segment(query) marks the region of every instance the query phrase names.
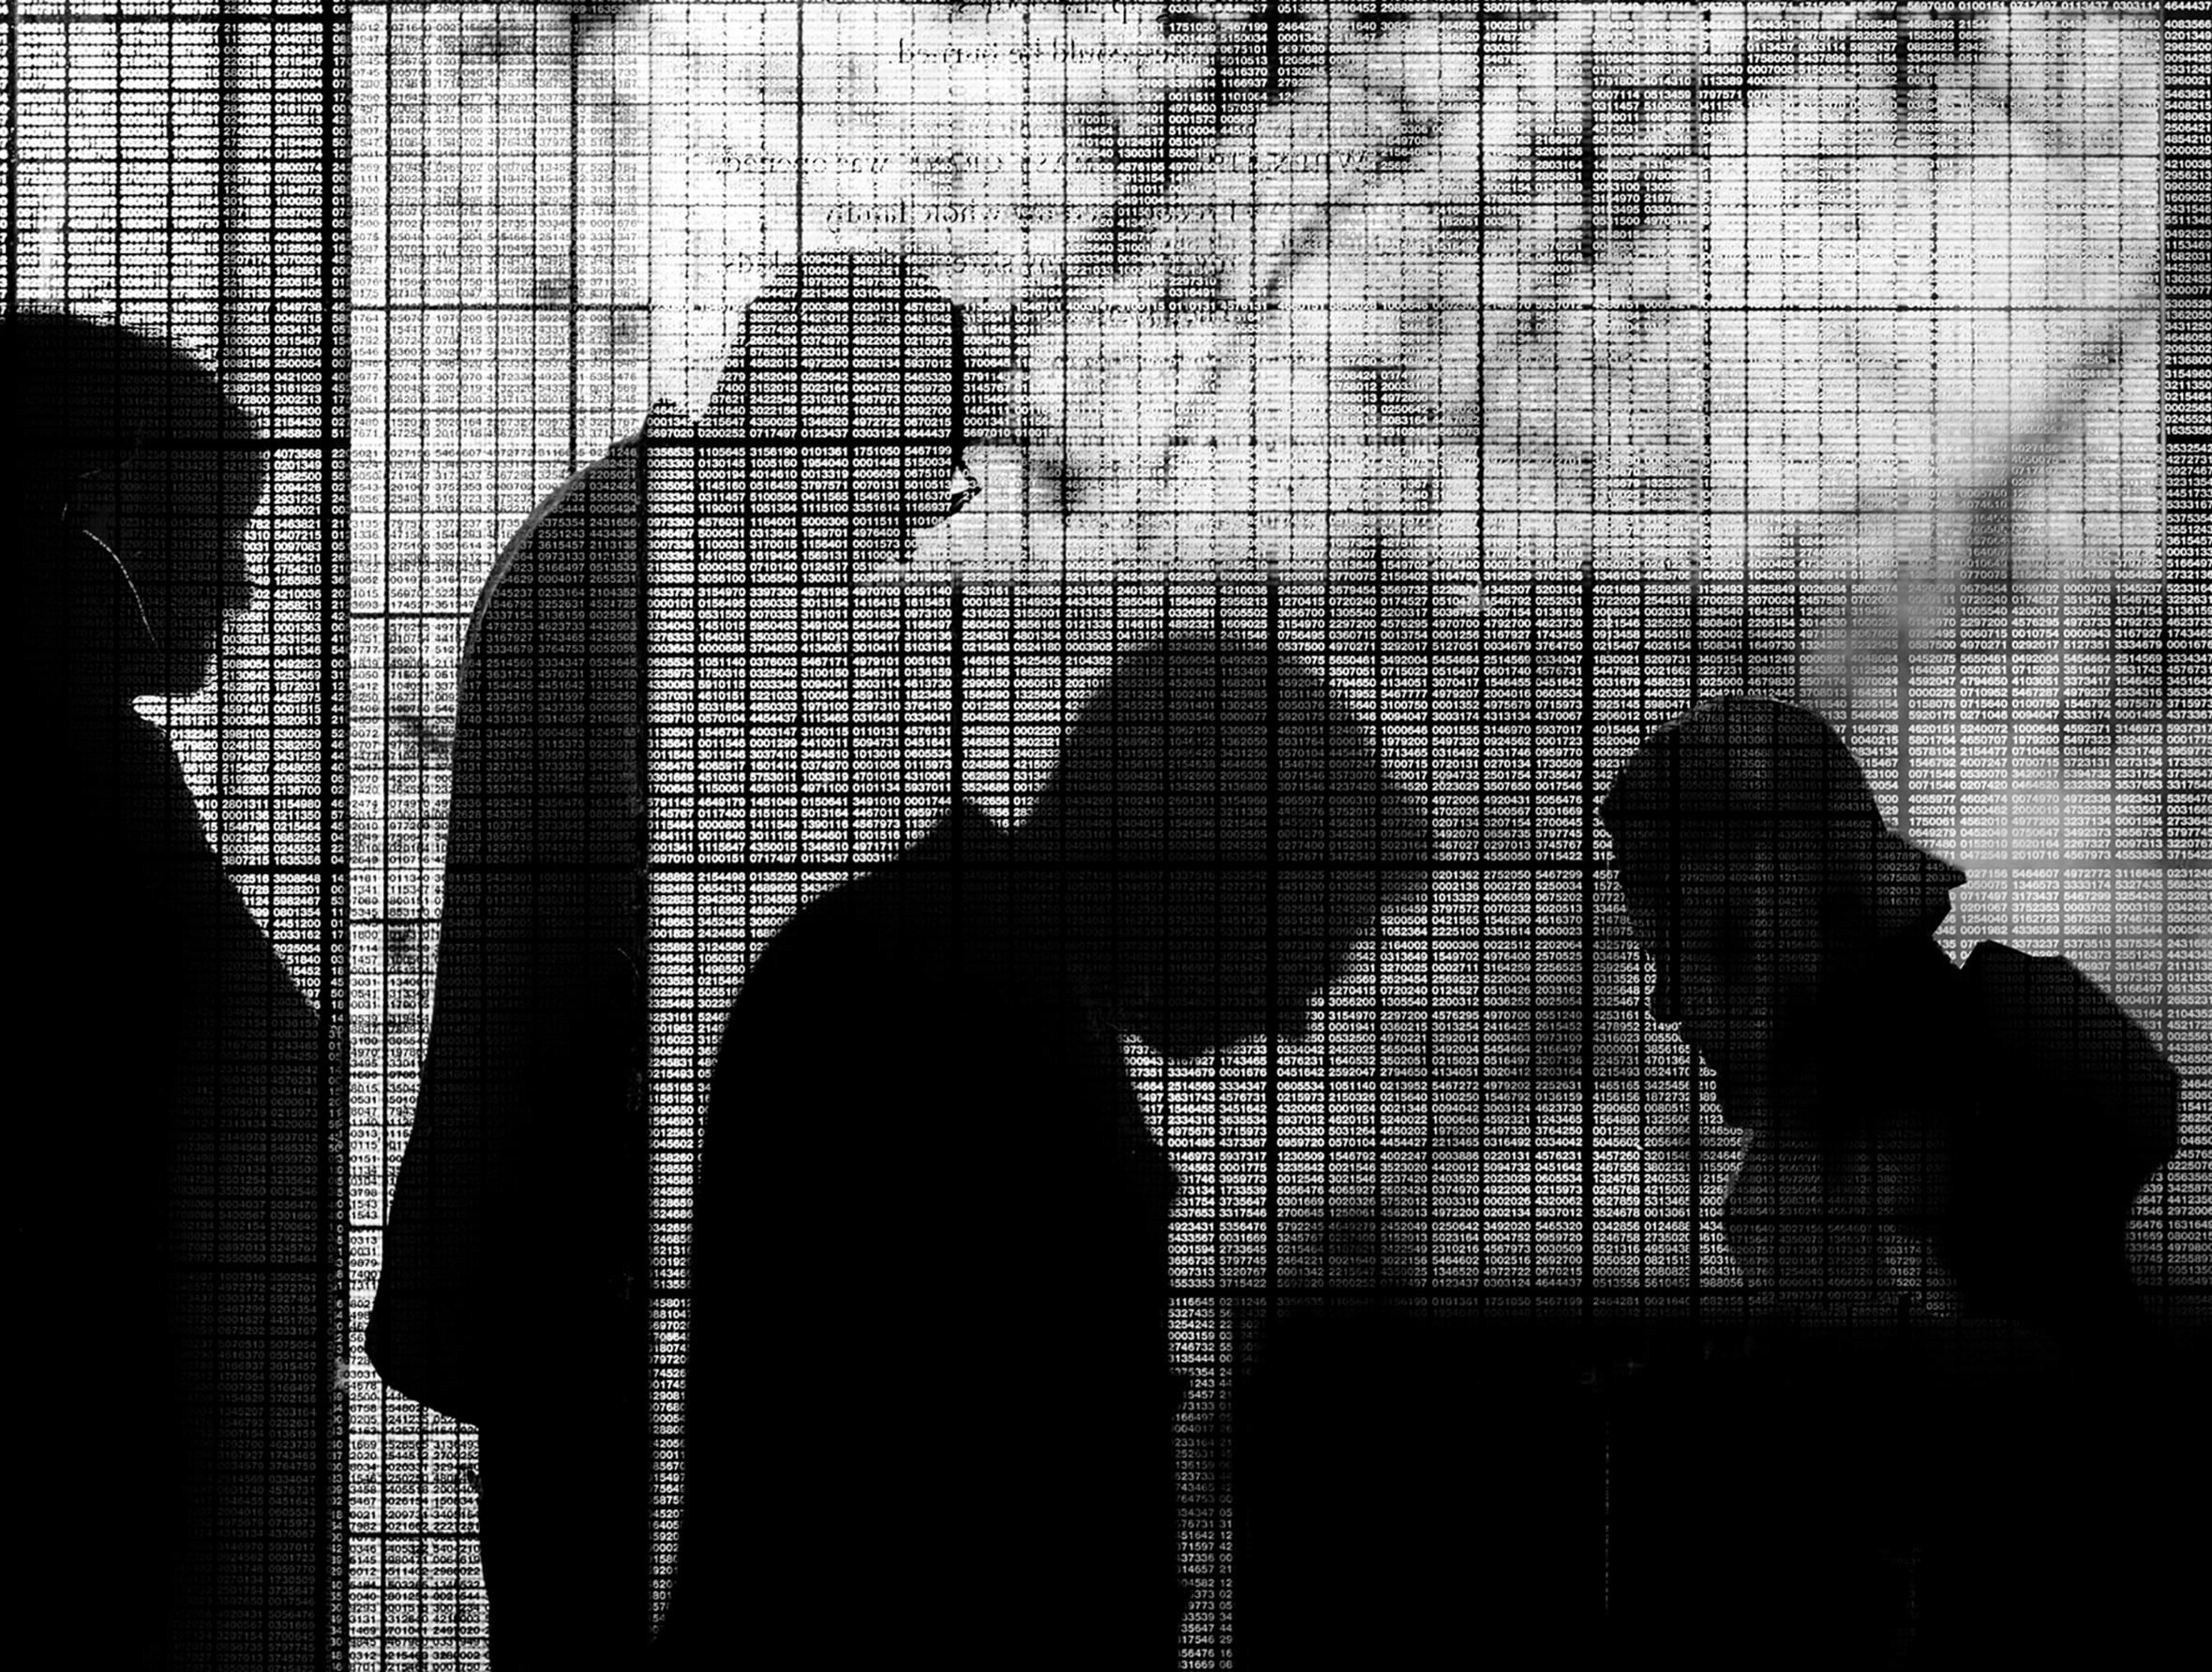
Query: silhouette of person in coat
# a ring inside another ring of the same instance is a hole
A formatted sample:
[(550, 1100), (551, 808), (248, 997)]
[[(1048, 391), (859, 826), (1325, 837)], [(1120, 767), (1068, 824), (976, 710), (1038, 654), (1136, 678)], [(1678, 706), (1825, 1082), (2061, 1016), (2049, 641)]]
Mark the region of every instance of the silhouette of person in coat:
[(650, 1631), (646, 866), (648, 563), (695, 564), (728, 577), (714, 649), (743, 652), (747, 594), (758, 582), (847, 581), (905, 556), (914, 531), (948, 516), (961, 499), (958, 310), (895, 260), (830, 252), (806, 257), (749, 306), (708, 409), (695, 420), (664, 404), (629, 438), (541, 504), (501, 553), (478, 604), (464, 649), (434, 1008), (418, 1106), (389, 1213), (367, 1349), (388, 1384), (479, 1429), (479, 1523), (495, 1664), (616, 1665), (644, 1651)]
[(1007, 831), (963, 801), (909, 851), (808, 904), (770, 940), (732, 1008), (714, 1070), (693, 1247), (683, 1524), (678, 1578), (661, 1646), (671, 1665), (713, 1665), (764, 1634), (823, 1664), (1140, 1667), (1174, 1665), (1179, 1617), (1166, 1301), (1172, 1169), (1145, 1122), (1122, 1052), (1130, 1037), (1176, 1060), (1306, 1028), (1309, 1008), (1391, 899), (1412, 888), (1430, 842), (1425, 821), (1385, 774), (1366, 731), (1323, 679), (1290, 657), (1235, 639), (1170, 638), (1127, 651), (1071, 724), (1050, 782), (1027, 820)]
[(22, 574), (13, 713), (35, 863), (15, 922), (37, 964), (13, 999), (25, 1050), (9, 1226), (17, 1280), (10, 1338), (16, 1444), (14, 1580), (66, 1635), (69, 1663), (152, 1667), (314, 1663), (327, 1644), (322, 1591), (328, 1279), (321, 1027), (213, 849), (165, 734), (133, 707), (142, 697), (190, 695), (210, 677), (224, 619), (253, 600), (244, 537), (263, 488), (256, 427), (205, 368), (171, 346), (132, 330), (55, 312), (19, 312), (0, 321), (0, 394), (7, 405), (5, 507)]
[(1921, 1239), (1963, 1309), (2077, 1339), (2124, 1328), (2136, 1310), (2124, 1241), (2130, 1204), (2176, 1143), (2176, 1081), (2149, 1037), (2070, 963), (1983, 941), (1959, 968), (1932, 937), (1965, 874), (1890, 830), (1850, 751), (1817, 714), (1785, 703), (1732, 694), (1696, 707), (1645, 740), (1618, 777), (1603, 806), (1634, 931), (1653, 961), (1652, 1017), (1674, 1024), (1713, 1073), (1726, 1117), (1750, 1134), (1724, 1221), (1732, 1252), (1754, 1285), (1816, 1306), (1895, 1294), (1877, 1234), (1885, 1225)]

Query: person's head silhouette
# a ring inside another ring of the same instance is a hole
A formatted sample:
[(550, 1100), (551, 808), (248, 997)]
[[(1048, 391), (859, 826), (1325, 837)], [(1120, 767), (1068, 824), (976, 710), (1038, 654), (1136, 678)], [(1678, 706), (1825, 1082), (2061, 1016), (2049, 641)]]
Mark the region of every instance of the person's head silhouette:
[(1857, 761), (1828, 724), (1808, 709), (1768, 699), (1731, 694), (1697, 705), (1645, 739), (1617, 777), (1600, 809), (1617, 858), (1622, 896), (1635, 933), (1654, 963), (1651, 1009), (1655, 1020), (1674, 1024), (1712, 1071), (1732, 1120), (1762, 1119), (1786, 1082), (1809, 1067), (1807, 1028), (1826, 978), (1852, 969), (1884, 943), (1928, 935), (1944, 918), (1965, 873), (1906, 842), (1887, 827)]
[(701, 448), (724, 469), (705, 468), (717, 491), (770, 531), (781, 526), (818, 549), (851, 541), (863, 563), (886, 545), (902, 551), (913, 531), (945, 521), (976, 492), (964, 462), (964, 314), (901, 259), (876, 252), (810, 252), (780, 272), (746, 308), (718, 383), (696, 426)]
[(1424, 816), (1384, 769), (1369, 734), (1326, 681), (1288, 655), (1233, 638), (1167, 637), (1125, 653), (1075, 719), (1043, 794), (1016, 836), (1017, 852), (1055, 891), (1071, 957), (1114, 1023), (1170, 1057), (1188, 1057), (1270, 1033), (1290, 1038), (1305, 1031), (1308, 1008), (1338, 972), (1353, 947), (1376, 927), (1384, 904), (1419, 888), (1431, 837)]
[(0, 319), (0, 384), (7, 411), (6, 506), (32, 555), (36, 619), (74, 681), (97, 682), (116, 696), (189, 694), (208, 677), (226, 614), (247, 607), (254, 594), (243, 537), (262, 493), (263, 469), (255, 425), (206, 368), (170, 345), (128, 328), (56, 312), (33, 311)]

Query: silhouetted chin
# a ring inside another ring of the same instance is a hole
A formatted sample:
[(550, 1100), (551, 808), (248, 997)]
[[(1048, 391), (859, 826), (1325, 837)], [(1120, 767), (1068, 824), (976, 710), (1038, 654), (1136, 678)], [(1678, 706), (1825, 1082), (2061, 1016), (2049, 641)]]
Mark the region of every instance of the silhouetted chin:
[(185, 697), (196, 694), (207, 684), (213, 670), (214, 651), (212, 648), (192, 654), (172, 655), (133, 681), (137, 694), (142, 696)]
[(1152, 1019), (1132, 1030), (1146, 1045), (1169, 1060), (1189, 1060), (1230, 1048), (1263, 1031), (1256, 1021), (1249, 1023), (1218, 1016), (1176, 1016)]
[(1712, 1074), (1716, 1097), (1723, 1115), (1732, 1122), (1759, 1119), (1764, 1112), (1765, 1100), (1762, 1088), (1755, 1080), (1747, 1081), (1701, 1052), (1700, 1059)]
[(1236, 1042), (1234, 1038), (1195, 1029), (1152, 1026), (1138, 1031), (1138, 1036), (1149, 1047), (1162, 1056), (1173, 1061), (1191, 1060)]
[(1147, 1046), (1170, 1060), (1188, 1060), (1236, 1047), (1270, 1036), (1287, 1044), (1304, 1039), (1311, 1030), (1313, 1017), (1308, 1006), (1304, 1005), (1266, 1017), (1256, 1013), (1224, 1016), (1217, 1014), (1153, 1023), (1135, 1031)]

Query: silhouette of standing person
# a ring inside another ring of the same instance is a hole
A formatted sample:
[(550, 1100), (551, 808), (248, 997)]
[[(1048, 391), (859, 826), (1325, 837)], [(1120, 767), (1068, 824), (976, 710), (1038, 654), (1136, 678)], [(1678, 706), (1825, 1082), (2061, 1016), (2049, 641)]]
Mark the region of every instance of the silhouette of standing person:
[(5, 506), (23, 578), (12, 710), (38, 858), (16, 921), (37, 969), (14, 990), (25, 1079), (8, 1217), (17, 1280), (10, 1337), (15, 1439), (16, 1583), (58, 1627), (67, 1664), (150, 1666), (309, 1665), (326, 1643), (322, 1590), (326, 1255), (323, 1232), (321, 1027), (213, 849), (164, 733), (134, 709), (140, 697), (189, 695), (209, 679), (224, 619), (253, 600), (243, 535), (263, 491), (256, 428), (202, 366), (132, 330), (58, 313), (22, 312), (0, 320), (0, 383), (7, 409)]
[(1324, 680), (1288, 656), (1233, 639), (1172, 638), (1128, 651), (1072, 723), (1048, 784), (1027, 820), (1007, 831), (963, 801), (910, 850), (804, 906), (761, 953), (731, 1010), (716, 1063), (695, 1221), (683, 1522), (677, 1585), (660, 1647), (673, 1665), (716, 1665), (766, 1633), (822, 1665), (1172, 1667), (1177, 1640), (1172, 1377), (1165, 1321), (1172, 1170), (1146, 1125), (1123, 1056), (1125, 1036), (1179, 1060), (1307, 1027), (1308, 1009), (1428, 850), (1427, 825), (1384, 773), (1368, 735)]
[(1725, 1116), (1750, 1135), (1724, 1215), (1730, 1249), (1754, 1286), (1814, 1306), (1896, 1295), (1878, 1236), (1885, 1226), (1921, 1239), (1966, 1314), (2012, 1321), (2076, 1341), (2125, 1328), (2136, 1308), (2124, 1240), (2131, 1202), (2177, 1141), (2175, 1074), (2145, 1034), (2070, 963), (1983, 941), (1959, 968), (1932, 937), (1965, 874), (1890, 830), (1850, 751), (1818, 715), (1793, 706), (1738, 694), (1698, 705), (1646, 739), (1618, 776), (1603, 804), (1631, 923), (1654, 964), (1651, 1014), (1673, 1024), (1713, 1073)]
[(471, 620), (463, 659), (434, 1009), (416, 1116), (390, 1208), (367, 1351), (388, 1384), (479, 1429), (479, 1526), (496, 1665), (620, 1665), (644, 1651), (650, 1629), (646, 868), (648, 637), (648, 564), (694, 565), (723, 587), (699, 586), (708, 650), (742, 660), (751, 591), (798, 575), (845, 582), (905, 555), (913, 531), (948, 516), (960, 495), (958, 311), (897, 261), (857, 254), (809, 255), (751, 304), (708, 409), (695, 422), (664, 404), (643, 427), (540, 505), (500, 556)]

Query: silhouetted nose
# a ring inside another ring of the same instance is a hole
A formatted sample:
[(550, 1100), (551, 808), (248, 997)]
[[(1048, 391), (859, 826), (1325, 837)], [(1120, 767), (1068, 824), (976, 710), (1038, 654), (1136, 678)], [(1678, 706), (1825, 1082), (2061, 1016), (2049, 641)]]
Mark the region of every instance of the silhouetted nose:
[(1684, 1020), (1680, 1001), (1680, 989), (1668, 963), (1655, 960), (1648, 1008), (1653, 1020), (1662, 1023), (1674, 1024)]

